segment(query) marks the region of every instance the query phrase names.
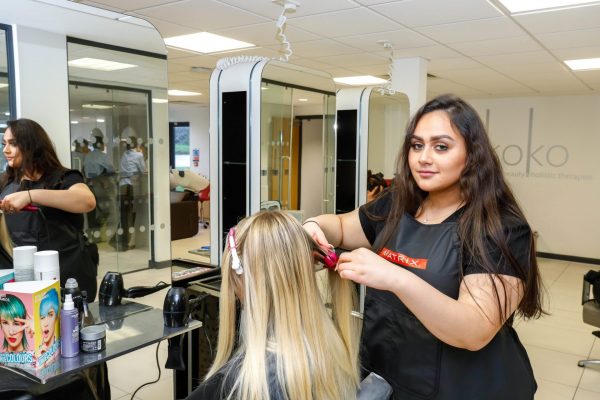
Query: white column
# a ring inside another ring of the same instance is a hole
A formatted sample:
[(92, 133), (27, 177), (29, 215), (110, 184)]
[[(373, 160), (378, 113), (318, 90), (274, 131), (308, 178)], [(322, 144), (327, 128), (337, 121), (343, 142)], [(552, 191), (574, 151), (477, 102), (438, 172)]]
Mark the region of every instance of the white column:
[(393, 66), (392, 89), (404, 93), (408, 96), (410, 104), (410, 115), (412, 116), (426, 101), (427, 77), (427, 68), (428, 62), (425, 58), (416, 57), (414, 58), (404, 58), (394, 59)]

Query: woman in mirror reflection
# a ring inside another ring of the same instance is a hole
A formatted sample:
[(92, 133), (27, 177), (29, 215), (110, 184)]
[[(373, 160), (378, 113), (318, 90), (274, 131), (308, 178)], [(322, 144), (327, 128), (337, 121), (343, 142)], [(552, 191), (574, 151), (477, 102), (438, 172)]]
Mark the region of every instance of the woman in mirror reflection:
[[(87, 290), (91, 298), (95, 298), (97, 287), (96, 276), (98, 260), (97, 248), (88, 247), (83, 233), (84, 218), (83, 214), (94, 209), (96, 201), (93, 194), (85, 183), (82, 174), (76, 170), (71, 170), (61, 165), (49, 136), (41, 126), (33, 120), (23, 118), (14, 121), (10, 121), (2, 139), (3, 153), (7, 161), (6, 171), (0, 176), (0, 208), (5, 214), (6, 223), (14, 246), (34, 245), (40, 250), (59, 250), (60, 277), (62, 288), (67, 278), (75, 278), (82, 290)], [(38, 207), (38, 211), (27, 211), (23, 209), (30, 204)]]
[[(358, 386), (357, 348), (357, 320), (350, 314), (355, 300), (353, 283), (340, 279), (335, 271), (327, 270), (331, 290), (326, 301), (332, 303), (332, 310), (328, 312), (318, 286), (313, 255), (316, 244), (295, 219), (281, 211), (264, 211), (241, 220), (229, 233), (223, 258), (222, 279), (219, 308), (219, 334), (216, 358), (205, 380), (187, 399), (355, 399)], [(235, 322), (239, 320), (239, 335)]]
[(394, 399), (532, 399), (537, 388), (529, 359), (513, 327), (514, 317), (535, 318), (541, 316), (541, 286), (532, 232), (503, 174), (499, 160), (489, 140), (482, 121), (471, 105), (452, 95), (444, 95), (430, 101), (418, 110), (408, 126), (404, 142), (400, 151), (394, 183), (378, 198), (347, 214), (318, 216), (307, 220), (303, 226), (321, 246), (331, 245), (351, 250), (341, 254), (337, 267), (340, 276), (367, 286), (360, 354), (362, 367), (383, 377), (394, 387)]

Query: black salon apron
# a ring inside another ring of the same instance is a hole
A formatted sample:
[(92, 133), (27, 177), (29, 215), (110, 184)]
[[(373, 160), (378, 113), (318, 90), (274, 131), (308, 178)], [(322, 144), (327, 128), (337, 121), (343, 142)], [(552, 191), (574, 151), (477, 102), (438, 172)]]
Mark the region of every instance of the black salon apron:
[[(361, 344), (361, 360), (363, 368), (376, 373), (386, 379), (394, 388), (393, 399), (424, 399), (465, 400), (476, 399), (495, 400), (532, 400), (536, 385), (527, 355), (513, 328), (505, 325), (486, 347), (478, 351), (470, 351), (449, 346), (433, 336), (393, 293), (367, 288)], [(458, 298), (461, 275), (459, 269), (459, 244), (457, 239), (455, 214), (444, 223), (433, 225), (423, 225), (407, 214), (402, 218), (393, 239), (379, 251), (379, 255), (417, 275), (443, 293), (453, 298)]]

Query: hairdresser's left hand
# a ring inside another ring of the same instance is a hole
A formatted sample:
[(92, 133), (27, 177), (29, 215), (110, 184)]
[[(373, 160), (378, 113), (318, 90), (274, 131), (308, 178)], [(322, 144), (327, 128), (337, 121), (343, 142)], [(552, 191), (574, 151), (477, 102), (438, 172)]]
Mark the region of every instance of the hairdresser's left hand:
[(365, 285), (372, 288), (383, 290), (392, 290), (394, 287), (394, 282), (393, 275), (399, 271), (397, 267), (372, 251), (364, 248), (359, 248), (351, 252), (346, 252), (341, 254), (337, 265), (337, 270), (342, 278), (351, 280), (357, 283)]
[(8, 213), (18, 212), (23, 209), (26, 205), (30, 204), (30, 200), (29, 195), (27, 191), (19, 191), (5, 196), (3, 200), (0, 200), (0, 208), (3, 212)]

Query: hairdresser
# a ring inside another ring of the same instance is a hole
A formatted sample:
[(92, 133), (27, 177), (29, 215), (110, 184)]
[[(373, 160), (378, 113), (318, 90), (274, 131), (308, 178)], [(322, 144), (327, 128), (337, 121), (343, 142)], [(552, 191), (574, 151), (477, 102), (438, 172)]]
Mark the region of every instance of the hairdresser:
[(361, 367), (385, 378), (394, 387), (394, 399), (493, 399), (532, 400), (537, 387), (528, 356), (512, 326), (515, 316), (534, 318), (541, 315), (540, 280), (531, 230), (507, 183), (481, 120), (471, 105), (453, 95), (444, 95), (430, 101), (417, 111), (409, 125), (400, 153), (394, 184), (373, 201), (347, 214), (318, 216), (307, 220), (303, 226), (318, 243), (353, 250), (340, 255), (338, 267), (339, 276), (367, 286), (361, 344)]
[[(79, 171), (67, 169), (61, 165), (48, 134), (37, 122), (24, 118), (9, 122), (2, 139), (3, 153), (7, 161), (6, 172), (0, 176), (0, 210), (5, 213), (6, 223), (14, 246), (36, 245), (39, 250), (59, 250), (60, 275), (62, 288), (67, 278), (75, 278), (81, 290), (86, 290), (91, 301), (95, 298), (97, 287), (96, 277), (98, 261), (97, 247), (89, 243), (83, 233), (84, 213), (93, 210), (95, 206), (95, 199)], [(37, 207), (38, 211), (25, 211), (24, 208), (31, 204)]]

